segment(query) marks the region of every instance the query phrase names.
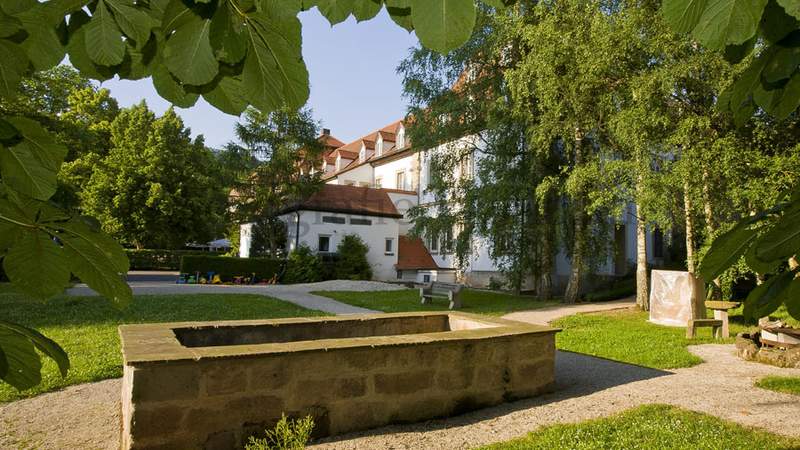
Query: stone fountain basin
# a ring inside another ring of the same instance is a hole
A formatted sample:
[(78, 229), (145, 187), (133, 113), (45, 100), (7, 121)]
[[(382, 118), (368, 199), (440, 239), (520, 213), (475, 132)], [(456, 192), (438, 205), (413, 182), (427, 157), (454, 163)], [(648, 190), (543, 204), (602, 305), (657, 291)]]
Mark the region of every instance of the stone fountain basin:
[(315, 420), (315, 435), (322, 436), (376, 427), (392, 423), (411, 422), (452, 415), (549, 391), (554, 383), (555, 334), (559, 329), (457, 312), (427, 312), (268, 320), (120, 325), (124, 368), (122, 395), (122, 448), (232, 448), (244, 445), (248, 437), (273, 426), (282, 415), (298, 417), (311, 414)]

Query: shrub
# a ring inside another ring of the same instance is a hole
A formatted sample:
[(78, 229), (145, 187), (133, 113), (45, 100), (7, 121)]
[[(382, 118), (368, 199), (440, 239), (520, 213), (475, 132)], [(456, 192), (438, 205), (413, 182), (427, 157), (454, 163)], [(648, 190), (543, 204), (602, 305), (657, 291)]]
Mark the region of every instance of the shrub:
[(183, 273), (188, 273), (192, 274), (198, 272), (202, 274), (209, 272), (213, 272), (218, 275), (224, 280), (231, 280), (236, 276), (249, 276), (254, 273), (257, 279), (262, 280), (268, 280), (281, 273), (283, 265), (282, 261), (268, 258), (240, 258), (220, 256), (210, 256), (188, 255), (181, 258), (180, 271)]
[(198, 255), (207, 256), (219, 256), (220, 252), (213, 252), (193, 250), (176, 250), (154, 249), (126, 249), (125, 251), (130, 263), (130, 270), (179, 270), (182, 256)]
[(286, 283), (307, 283), (321, 281), (323, 278), (323, 265), (321, 259), (314, 254), (309, 247), (302, 245), (291, 252), (287, 260), (286, 270), (282, 281)]
[(304, 448), (310, 437), (314, 426), (314, 422), (311, 416), (296, 420), (292, 419), (287, 419), (283, 414), (281, 419), (277, 424), (275, 428), (271, 430), (266, 430), (266, 438), (260, 438), (250, 437), (248, 442), (245, 447), (246, 450), (300, 450)]
[(337, 248), (337, 252), (339, 257), (339, 262), (336, 267), (336, 276), (338, 279), (361, 280), (368, 280), (372, 279), (372, 271), (367, 259), (367, 253), (369, 248), (358, 235), (346, 235), (339, 244)]
[(613, 282), (607, 289), (590, 292), (585, 295), (585, 300), (592, 302), (598, 302), (614, 300), (631, 296), (636, 294), (636, 280), (632, 278), (626, 278)]

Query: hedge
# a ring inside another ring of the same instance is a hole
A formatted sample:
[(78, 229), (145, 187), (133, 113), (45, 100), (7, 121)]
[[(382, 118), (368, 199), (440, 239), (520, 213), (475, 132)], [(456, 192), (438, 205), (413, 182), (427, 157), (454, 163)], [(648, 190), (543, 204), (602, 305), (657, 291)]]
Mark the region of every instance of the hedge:
[(224, 281), (230, 281), (237, 276), (249, 276), (254, 273), (258, 281), (271, 279), (276, 275), (280, 275), (283, 268), (283, 261), (269, 258), (244, 258), (217, 256), (197, 255), (186, 255), (181, 258), (180, 269), (180, 273), (186, 273), (193, 274), (197, 272), (204, 276), (207, 272), (213, 272), (218, 275)]
[(205, 256), (220, 256), (223, 252), (214, 252), (194, 250), (176, 250), (154, 249), (126, 249), (125, 251), (129, 259), (131, 270), (169, 270), (176, 271), (180, 269), (182, 256), (192, 256), (196, 255)]

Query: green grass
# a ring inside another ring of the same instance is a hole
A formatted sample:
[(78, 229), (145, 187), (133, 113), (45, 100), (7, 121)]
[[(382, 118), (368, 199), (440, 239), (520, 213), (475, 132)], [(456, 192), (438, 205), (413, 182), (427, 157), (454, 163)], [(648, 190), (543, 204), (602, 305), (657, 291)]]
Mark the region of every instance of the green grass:
[(796, 395), (800, 395), (800, 377), (789, 377), (770, 376), (759, 379), (755, 384), (757, 387), (774, 391)]
[(688, 411), (665, 405), (645, 405), (611, 417), (581, 423), (549, 426), (531, 433), (527, 437), (485, 447), (492, 450), (575, 449), (642, 449), (677, 450), (690, 449), (694, 450), (709, 449), (791, 449), (800, 447), (800, 440), (784, 437), (745, 427), (707, 415)]
[(0, 402), (6, 402), (62, 388), (70, 385), (122, 376), (122, 362), (117, 325), (128, 323), (252, 319), (324, 315), (324, 313), (304, 309), (286, 302), (257, 295), (204, 295), (137, 296), (129, 307), (121, 311), (117, 310), (106, 300), (96, 297), (58, 297), (45, 302), (38, 302), (12, 292), (7, 285), (0, 284), (0, 315), (3, 319), (33, 327), (60, 344), (69, 354), (72, 366), (66, 378), (61, 378), (54, 363), (47, 358), (44, 365), (42, 383), (35, 388), (21, 392), (4, 383), (0, 383)]
[[(405, 290), (373, 292), (325, 291), (314, 293), (327, 297), (355, 306), (387, 312), (436, 311), (447, 310), (449, 305), (447, 299), (435, 298), (432, 304), (421, 304), (418, 289), (406, 289)], [(518, 296), (496, 292), (467, 289), (462, 293), (463, 307), (460, 311), (497, 316), (503, 315), (515, 311), (536, 309), (560, 304), (560, 300), (542, 301), (530, 296)]]

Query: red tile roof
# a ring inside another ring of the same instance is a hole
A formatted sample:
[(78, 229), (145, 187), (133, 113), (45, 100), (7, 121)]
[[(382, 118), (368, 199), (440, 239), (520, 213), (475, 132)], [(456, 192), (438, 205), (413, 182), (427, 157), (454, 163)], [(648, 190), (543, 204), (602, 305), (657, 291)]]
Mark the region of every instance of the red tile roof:
[(429, 270), (438, 269), (438, 266), (433, 259), (421, 239), (408, 236), (399, 236), (398, 249), (398, 261), (395, 267), (399, 270), (428, 269)]
[(343, 146), (344, 143), (331, 135), (322, 135), (317, 138), (324, 146), (329, 147), (337, 148)]
[(387, 192), (381, 189), (342, 185), (324, 184), (320, 190), (313, 194), (306, 200), (285, 208), (282, 213), (301, 210), (327, 212), (399, 218), (404, 217), (397, 210)]

